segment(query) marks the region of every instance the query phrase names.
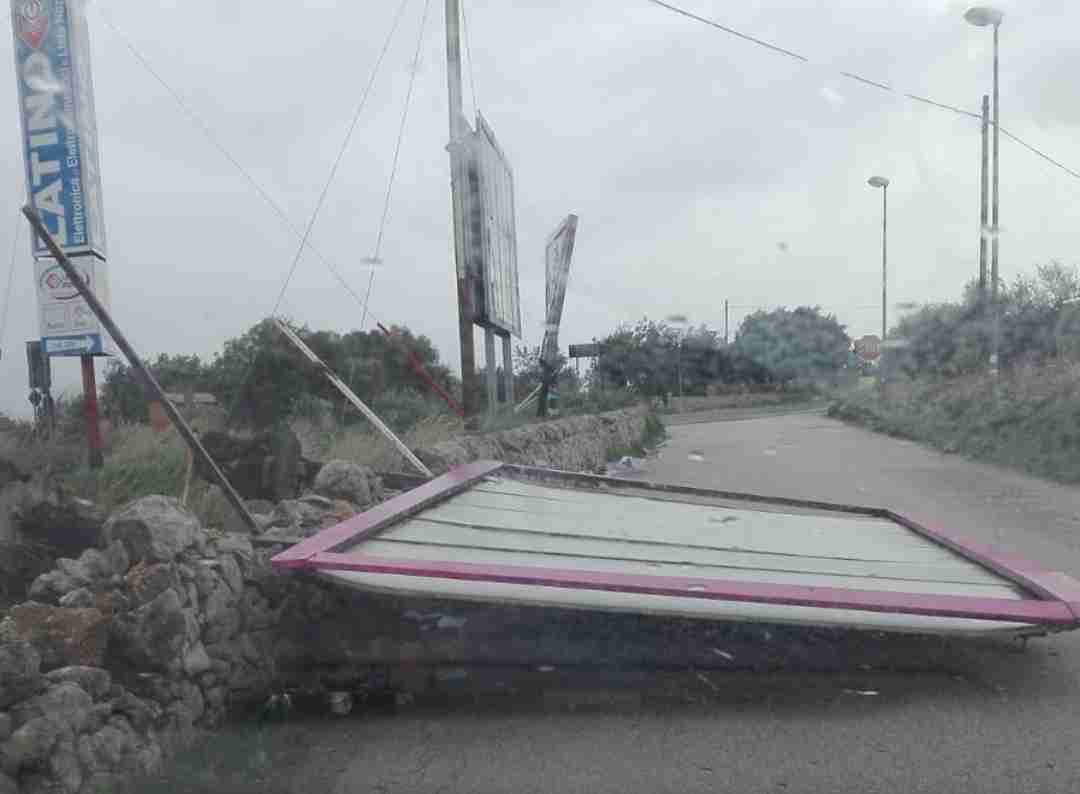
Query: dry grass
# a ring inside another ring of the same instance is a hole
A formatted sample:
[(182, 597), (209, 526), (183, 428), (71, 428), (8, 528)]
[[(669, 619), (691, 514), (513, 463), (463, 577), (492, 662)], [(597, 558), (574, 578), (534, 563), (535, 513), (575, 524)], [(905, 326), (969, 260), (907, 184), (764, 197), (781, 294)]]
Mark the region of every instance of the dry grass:
[(20, 467), (30, 471), (39, 471), (60, 472), (79, 465), (85, 461), (86, 455), (85, 443), (78, 439), (66, 439), (57, 434), (50, 438), (43, 438), (34, 433), (32, 424), (28, 422), (6, 422), (4, 430), (0, 430), (0, 458), (18, 462)]
[[(389, 441), (370, 426), (355, 426), (332, 435), (327, 441), (321, 452), (323, 460), (343, 460), (363, 464), (380, 471), (405, 471), (407, 467), (405, 460)], [(400, 438), (412, 450), (429, 447), (464, 433), (464, 425), (459, 418), (442, 415), (424, 418)]]

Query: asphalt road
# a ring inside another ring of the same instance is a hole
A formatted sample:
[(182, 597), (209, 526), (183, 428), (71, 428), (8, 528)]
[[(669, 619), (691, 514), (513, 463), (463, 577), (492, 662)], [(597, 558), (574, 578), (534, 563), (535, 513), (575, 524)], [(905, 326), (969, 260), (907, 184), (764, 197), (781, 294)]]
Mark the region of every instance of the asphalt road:
[[(1080, 792), (1080, 632), (1030, 641), (1025, 649), (998, 642), (946, 644), (920, 639), (921, 647), (892, 650), (890, 664), (852, 664), (827, 674), (802, 671), (612, 675), (550, 680), (546, 687), (521, 688), (532, 695), (461, 704), (426, 705), (340, 722), (293, 723), (282, 727), (275, 740), (284, 749), (271, 790), (306, 792), (678, 792)], [(1080, 490), (973, 463), (840, 424), (823, 416), (805, 414), (672, 427), (671, 438), (645, 475), (653, 479), (721, 488), (894, 507), (924, 522), (952, 529), (1056, 566), (1074, 575), (1080, 574)]]

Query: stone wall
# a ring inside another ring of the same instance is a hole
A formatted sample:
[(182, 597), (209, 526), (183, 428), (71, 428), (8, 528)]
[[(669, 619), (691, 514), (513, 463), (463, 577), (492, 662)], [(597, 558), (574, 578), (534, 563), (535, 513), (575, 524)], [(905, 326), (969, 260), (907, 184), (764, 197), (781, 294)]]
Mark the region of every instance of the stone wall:
[[(462, 664), (467, 654), (464, 618), (447, 616), (443, 606), (358, 593), (302, 574), (278, 574), (270, 568), (270, 558), (292, 541), (339, 522), (384, 498), (381, 480), (363, 466), (335, 460), (322, 466), (309, 494), (277, 503), (251, 502), (260, 531), (254, 535), (201, 526), (197, 517), (169, 496), (147, 496), (125, 506), (103, 523), (95, 546), (63, 559), (31, 583), (28, 601), (13, 606), (0, 625), (0, 794), (91, 793), (141, 774), (152, 774), (173, 751), (222, 721), (230, 707), (262, 702), (273, 692), (367, 691), (388, 685), (387, 669), (404, 688), (421, 688), (439, 666)], [(645, 413), (627, 410), (597, 417), (577, 417), (448, 442), (420, 454), (437, 472), (469, 460), (488, 458), (584, 471), (602, 467), (609, 448), (631, 444), (641, 439)], [(510, 636), (493, 619), (471, 621), (475, 645), (492, 654), (484, 631)], [(513, 650), (536, 634), (532, 629), (509, 639)]]
[(542, 466), (571, 471), (604, 472), (609, 449), (627, 447), (641, 441), (648, 409), (641, 407), (590, 416), (580, 416), (526, 425), (505, 431), (462, 436), (416, 452), (423, 462), (436, 473), (442, 473), (456, 465), (477, 460), (488, 459), (520, 464)]
[[(378, 667), (399, 662), (410, 628), (397, 605), (300, 576), (275, 574), (268, 561), (284, 544), (258, 548), (250, 536), (207, 529), (174, 499), (153, 495), (135, 501), (108, 519), (103, 530), (103, 547), (87, 549), (78, 558), (64, 558), (32, 583), (29, 601), (14, 606), (0, 626), (0, 792), (96, 792), (103, 785), (154, 771), (172, 750), (222, 721), (230, 704), (259, 701), (282, 687), (317, 691), (332, 686), (362, 686)], [(272, 513), (258, 517), (267, 530), (295, 537), (339, 521), (364, 505), (311, 495), (278, 505)], [(368, 485), (369, 499), (379, 493)]]

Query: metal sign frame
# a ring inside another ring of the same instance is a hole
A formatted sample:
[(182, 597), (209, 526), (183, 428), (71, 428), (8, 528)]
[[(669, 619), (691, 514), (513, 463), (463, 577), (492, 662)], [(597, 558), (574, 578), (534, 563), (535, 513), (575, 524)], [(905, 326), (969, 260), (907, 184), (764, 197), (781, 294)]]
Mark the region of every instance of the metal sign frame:
[(571, 213), (560, 224), (548, 240), (545, 250), (546, 296), (546, 327), (541, 349), (541, 359), (553, 366), (559, 355), (558, 335), (565, 299), (569, 272), (576, 236), (579, 217)]
[(287, 324), (276, 318), (272, 318), (275, 326), (305, 357), (321, 371), (326, 379), (355, 407), (370, 421), (383, 436), (387, 438), (409, 463), (423, 475), (430, 478), (435, 476), (373, 411), (320, 359)]

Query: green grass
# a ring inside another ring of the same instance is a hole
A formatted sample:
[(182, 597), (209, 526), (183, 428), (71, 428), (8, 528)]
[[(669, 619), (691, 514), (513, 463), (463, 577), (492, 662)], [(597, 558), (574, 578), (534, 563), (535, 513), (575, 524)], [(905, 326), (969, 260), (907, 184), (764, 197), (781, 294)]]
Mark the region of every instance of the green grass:
[(926, 443), (932, 447), (1064, 482), (1080, 483), (1080, 369), (1062, 361), (1040, 368), (1028, 368), (995, 378), (983, 375), (945, 381), (915, 381), (850, 391), (833, 402), (828, 413), (833, 416), (860, 424), (869, 429)]
[[(111, 512), (139, 497), (155, 494), (182, 498), (188, 465), (187, 446), (173, 428), (160, 433), (145, 425), (133, 425), (116, 431), (110, 441), (103, 466), (95, 470), (83, 464), (68, 470), (63, 476), (64, 485), (74, 494), (94, 501), (106, 512)], [(204, 526), (220, 527), (224, 525), (226, 505), (214, 492), (211, 486), (193, 474), (189, 482), (186, 506), (198, 515)]]
[(606, 452), (606, 457), (609, 462), (626, 456), (637, 457), (646, 457), (649, 451), (655, 448), (668, 437), (666, 429), (658, 415), (650, 413), (645, 418), (642, 436), (638, 441), (628, 445), (615, 445), (609, 446)]
[(116, 431), (116, 436), (101, 468), (93, 469), (83, 465), (68, 473), (64, 478), (66, 483), (76, 494), (97, 502), (103, 509), (110, 511), (135, 498), (150, 494), (180, 496), (187, 466), (185, 446), (174, 430), (156, 434), (149, 426), (133, 426)]
[[(369, 425), (355, 425), (329, 435), (319, 454), (323, 460), (344, 460), (369, 466), (380, 471), (408, 471), (409, 467), (394, 445), (377, 431)], [(430, 447), (461, 434), (464, 430), (463, 424), (458, 418), (446, 415), (422, 418), (410, 430), (398, 436), (410, 450)]]

